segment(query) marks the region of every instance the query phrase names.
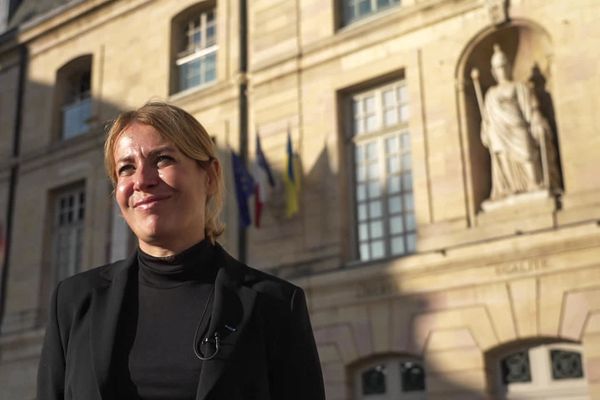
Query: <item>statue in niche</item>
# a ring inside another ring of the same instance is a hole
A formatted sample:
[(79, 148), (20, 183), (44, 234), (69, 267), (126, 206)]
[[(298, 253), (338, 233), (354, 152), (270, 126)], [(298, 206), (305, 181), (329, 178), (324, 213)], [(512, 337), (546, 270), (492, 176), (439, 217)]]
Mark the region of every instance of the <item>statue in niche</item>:
[(483, 144), (489, 151), (491, 160), (492, 190), (488, 201), (495, 202), (519, 194), (538, 191), (553, 192), (558, 189), (559, 179), (556, 150), (553, 144), (550, 125), (540, 111), (538, 101), (529, 85), (511, 80), (511, 64), (497, 43), (491, 60), (491, 72), (497, 84), (488, 89), (483, 99), (482, 95), (478, 70), (474, 69), (471, 74), (474, 84), (482, 119), (480, 136)]

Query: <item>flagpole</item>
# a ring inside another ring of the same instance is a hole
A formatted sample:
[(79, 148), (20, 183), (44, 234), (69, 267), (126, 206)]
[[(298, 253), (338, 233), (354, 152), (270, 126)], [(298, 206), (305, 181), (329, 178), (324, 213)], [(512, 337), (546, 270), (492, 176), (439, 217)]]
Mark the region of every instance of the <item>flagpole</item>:
[[(247, 70), (247, 0), (240, 0), (239, 4), (240, 16), (240, 68), (239, 105), (239, 152), (242, 164), (247, 168), (248, 152), (248, 113), (247, 78), (246, 74)], [(245, 264), (247, 257), (247, 242), (246, 227), (240, 224), (238, 230), (238, 259)]]

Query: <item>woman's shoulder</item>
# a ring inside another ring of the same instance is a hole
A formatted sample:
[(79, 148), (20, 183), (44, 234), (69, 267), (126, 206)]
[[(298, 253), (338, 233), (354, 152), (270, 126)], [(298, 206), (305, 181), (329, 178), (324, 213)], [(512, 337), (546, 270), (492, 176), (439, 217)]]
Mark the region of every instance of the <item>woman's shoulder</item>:
[(80, 297), (97, 289), (110, 285), (115, 276), (122, 270), (126, 270), (128, 265), (126, 260), (122, 260), (115, 262), (106, 264), (89, 269), (75, 274), (59, 282), (56, 289), (60, 291), (60, 296), (64, 298)]

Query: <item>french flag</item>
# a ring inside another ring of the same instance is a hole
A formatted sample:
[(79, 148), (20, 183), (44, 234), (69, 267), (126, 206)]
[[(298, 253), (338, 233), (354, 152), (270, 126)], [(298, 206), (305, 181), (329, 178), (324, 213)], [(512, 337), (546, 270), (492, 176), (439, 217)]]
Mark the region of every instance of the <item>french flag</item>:
[(275, 186), (275, 182), (271, 168), (262, 150), (260, 139), (260, 137), (257, 132), (256, 137), (256, 150), (254, 170), (255, 188), (255, 216), (254, 220), (256, 228), (260, 228), (260, 220), (263, 206), (268, 202), (271, 191)]

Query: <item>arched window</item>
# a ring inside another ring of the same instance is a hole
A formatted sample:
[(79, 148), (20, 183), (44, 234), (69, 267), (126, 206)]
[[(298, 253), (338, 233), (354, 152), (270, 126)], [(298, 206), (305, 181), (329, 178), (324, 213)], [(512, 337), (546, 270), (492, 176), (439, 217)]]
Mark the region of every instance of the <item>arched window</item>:
[(569, 343), (554, 343), (529, 346), (515, 347), (497, 354), (492, 361), (493, 365), (496, 390), (499, 399), (568, 399), (573, 400), (588, 399), (587, 384), (581, 346)]
[(88, 132), (92, 109), (91, 104), (91, 77), (92, 55), (86, 55), (77, 58), (69, 62), (63, 66), (57, 71), (56, 82), (55, 105), (56, 125), (61, 139), (68, 139)]
[(208, 84), (214, 82), (218, 76), (216, 66), (218, 45), (217, 40), (216, 5), (214, 1), (205, 1), (180, 12), (172, 21), (172, 50), (173, 68), (171, 76), (171, 93), (176, 93)]
[(389, 356), (370, 361), (362, 364), (354, 370), (354, 400), (418, 400), (425, 399), (426, 381), (426, 373), (422, 362), (416, 358), (410, 357)]

